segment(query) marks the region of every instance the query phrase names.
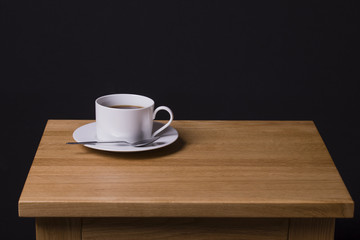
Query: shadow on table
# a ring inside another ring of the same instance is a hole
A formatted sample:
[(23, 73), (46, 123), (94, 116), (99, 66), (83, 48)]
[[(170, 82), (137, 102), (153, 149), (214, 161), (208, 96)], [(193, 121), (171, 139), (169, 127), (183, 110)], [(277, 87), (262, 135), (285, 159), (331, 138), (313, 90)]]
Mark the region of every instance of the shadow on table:
[[(105, 156), (113, 158), (125, 159), (138, 160), (147, 160), (164, 157), (165, 156), (173, 154), (183, 149), (186, 143), (185, 142), (180, 136), (175, 142), (165, 147), (147, 151), (137, 152), (111, 152), (101, 151), (93, 149), (88, 148), (88, 151), (94, 154)], [(165, 144), (165, 142), (157, 141), (159, 142), (152, 143), (153, 146), (158, 145)]]

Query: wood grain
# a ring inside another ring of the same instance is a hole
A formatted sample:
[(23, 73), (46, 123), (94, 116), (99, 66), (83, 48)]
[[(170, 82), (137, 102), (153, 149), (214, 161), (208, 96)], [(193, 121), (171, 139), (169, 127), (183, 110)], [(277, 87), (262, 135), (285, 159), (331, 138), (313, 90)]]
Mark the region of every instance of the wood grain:
[(334, 240), (335, 223), (335, 219), (331, 218), (324, 218), (326, 219), (318, 218), (308, 219), (290, 219), (289, 234), (289, 240), (304, 240), (302, 239), (311, 240)]
[(19, 201), (19, 216), (36, 217), (105, 217), (109, 216), (116, 217), (317, 217), (324, 218), (353, 217), (353, 202), (313, 122), (309, 121), (174, 121), (172, 125), (178, 130), (180, 137), (175, 143), (162, 149), (147, 152), (131, 153), (112, 153), (93, 150), (83, 146), (65, 145), (71, 140), (74, 129), (92, 121), (84, 120), (49, 120), (31, 168)]
[(36, 218), (36, 239), (39, 240), (82, 240), (82, 233), (81, 218)]
[(161, 239), (178, 240), (176, 239), (199, 240), (217, 239), (228, 240), (253, 240), (257, 239), (268, 240), (286, 240), (288, 236), (288, 219), (244, 219), (222, 218), (214, 218), (210, 219), (202, 218), (99, 218), (93, 219), (84, 219), (83, 226), (83, 240), (94, 240), (105, 239), (109, 240), (116, 239), (135, 239), (140, 240)]

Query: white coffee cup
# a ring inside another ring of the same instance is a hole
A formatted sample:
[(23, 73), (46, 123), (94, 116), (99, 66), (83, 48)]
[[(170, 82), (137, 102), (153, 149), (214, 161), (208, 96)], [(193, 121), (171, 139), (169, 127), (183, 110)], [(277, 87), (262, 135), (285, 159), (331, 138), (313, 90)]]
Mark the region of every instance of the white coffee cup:
[[(171, 123), (173, 119), (173, 114), (169, 107), (163, 106), (157, 107), (154, 112), (154, 101), (148, 97), (132, 94), (112, 94), (97, 98), (95, 102), (96, 118), (96, 124), (97, 138), (102, 141), (110, 141), (123, 140), (133, 142), (150, 138), (157, 135), (168, 127)], [(153, 122), (159, 110), (164, 110), (168, 112), (170, 116), (170, 120), (163, 126), (152, 134)]]

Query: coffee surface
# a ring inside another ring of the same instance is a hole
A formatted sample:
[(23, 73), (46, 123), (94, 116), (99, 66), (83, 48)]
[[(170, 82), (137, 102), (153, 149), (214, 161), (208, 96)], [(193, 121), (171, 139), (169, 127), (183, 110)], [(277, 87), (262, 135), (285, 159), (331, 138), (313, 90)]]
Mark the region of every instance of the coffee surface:
[(139, 109), (144, 107), (132, 105), (112, 105), (114, 106), (109, 106), (110, 108), (123, 109)]

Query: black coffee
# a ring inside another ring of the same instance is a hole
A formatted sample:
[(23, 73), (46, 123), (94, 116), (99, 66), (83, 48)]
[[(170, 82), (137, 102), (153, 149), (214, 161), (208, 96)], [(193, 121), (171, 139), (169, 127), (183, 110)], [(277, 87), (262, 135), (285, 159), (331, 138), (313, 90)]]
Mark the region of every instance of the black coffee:
[(139, 109), (144, 107), (132, 105), (112, 105), (114, 106), (109, 106), (110, 108), (123, 109)]

